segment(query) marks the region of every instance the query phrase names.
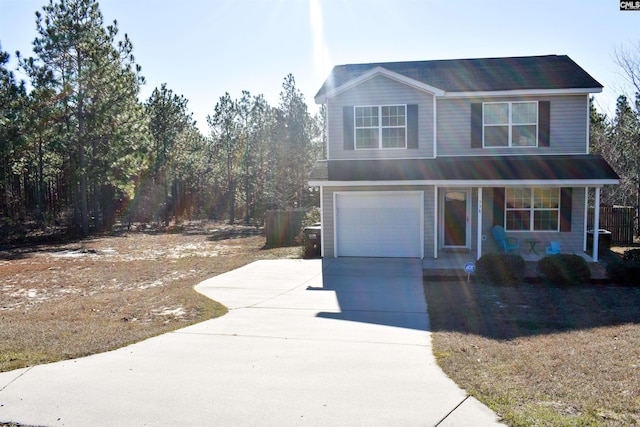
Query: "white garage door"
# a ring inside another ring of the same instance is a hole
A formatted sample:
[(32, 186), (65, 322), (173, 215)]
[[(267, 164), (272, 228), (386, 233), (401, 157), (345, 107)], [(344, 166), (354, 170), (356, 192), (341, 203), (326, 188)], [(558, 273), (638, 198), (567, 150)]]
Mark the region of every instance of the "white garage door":
[(422, 192), (345, 192), (336, 194), (336, 232), (337, 256), (380, 257), (422, 257)]

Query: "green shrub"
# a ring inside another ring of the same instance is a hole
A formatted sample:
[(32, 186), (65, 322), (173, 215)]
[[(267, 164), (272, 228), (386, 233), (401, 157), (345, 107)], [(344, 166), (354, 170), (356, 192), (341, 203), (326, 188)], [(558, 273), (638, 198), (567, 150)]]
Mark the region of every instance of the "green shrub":
[(482, 282), (496, 284), (515, 284), (520, 282), (524, 279), (525, 261), (520, 255), (497, 253), (489, 253), (481, 257), (478, 261), (476, 275)]
[(632, 256), (627, 257), (627, 252), (637, 251), (633, 250), (631, 251), (626, 251), (625, 254), (624, 261), (620, 261), (619, 259), (611, 259), (607, 264), (606, 270), (609, 280), (616, 285), (627, 286), (640, 286), (640, 259), (635, 258)]
[(631, 250), (626, 250), (623, 255), (623, 259), (625, 262), (629, 261), (640, 262), (640, 249), (629, 249)]
[(559, 254), (547, 256), (540, 260), (538, 264), (538, 268), (546, 280), (554, 285), (569, 286), (575, 286), (583, 284), (589, 281), (591, 277), (591, 271), (585, 259), (577, 255), (569, 254)]

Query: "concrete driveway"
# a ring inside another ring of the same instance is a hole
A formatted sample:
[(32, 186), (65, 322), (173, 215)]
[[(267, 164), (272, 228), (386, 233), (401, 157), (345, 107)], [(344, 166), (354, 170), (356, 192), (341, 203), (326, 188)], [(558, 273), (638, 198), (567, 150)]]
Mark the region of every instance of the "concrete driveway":
[(104, 354), (8, 372), (0, 374), (0, 421), (49, 426), (273, 425), (372, 426), (376, 425), (411, 426), (480, 426), (499, 425), (493, 412), (458, 388), (438, 367), (432, 355), (426, 304), (422, 287), (422, 269), (420, 260), (363, 259), (291, 260), (260, 261), (200, 283), (196, 289), (230, 308), (227, 315)]

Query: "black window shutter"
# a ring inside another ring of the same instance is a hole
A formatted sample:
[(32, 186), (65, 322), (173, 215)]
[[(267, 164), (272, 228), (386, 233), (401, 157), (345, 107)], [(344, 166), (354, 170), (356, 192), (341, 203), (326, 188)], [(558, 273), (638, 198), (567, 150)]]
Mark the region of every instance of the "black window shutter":
[(471, 103), (471, 148), (482, 148), (482, 109), (483, 103)]
[(354, 106), (343, 106), (343, 122), (344, 134), (343, 138), (344, 150), (354, 150)]
[(504, 219), (505, 209), (505, 188), (493, 188), (493, 225), (497, 225), (504, 226), (505, 218)]
[(418, 105), (407, 105), (407, 112), (406, 110), (407, 118), (407, 149), (417, 149), (419, 145), (419, 141), (418, 134), (419, 136), (418, 123)]
[(550, 101), (540, 101), (538, 104), (538, 113), (539, 117), (538, 122), (539, 127), (538, 130), (538, 145), (541, 147), (550, 147)]
[(572, 208), (572, 188), (562, 188), (560, 194), (560, 232), (570, 232), (571, 228), (572, 214), (571, 216)]

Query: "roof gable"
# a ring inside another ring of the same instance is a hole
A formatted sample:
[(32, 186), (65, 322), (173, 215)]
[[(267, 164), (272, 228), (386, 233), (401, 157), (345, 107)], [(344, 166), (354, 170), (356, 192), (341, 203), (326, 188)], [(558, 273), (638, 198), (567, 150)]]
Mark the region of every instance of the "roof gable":
[(366, 71), (355, 78), (345, 81), (342, 85), (332, 87), (329, 92), (326, 93), (325, 96), (333, 96), (352, 88), (364, 82), (377, 76), (382, 76), (418, 89), (424, 91), (437, 95), (442, 96), (445, 92), (441, 89), (399, 73), (392, 71), (381, 66), (376, 66)]
[(476, 92), (555, 90), (583, 89), (599, 92), (603, 86), (566, 55), (549, 55), (544, 56), (470, 59), (400, 62), (361, 64), (351, 64), (335, 66), (315, 97), (316, 102), (323, 102), (325, 98), (341, 91), (346, 87), (352, 87), (359, 82), (380, 74), (439, 95), (438, 90), (448, 94)]

